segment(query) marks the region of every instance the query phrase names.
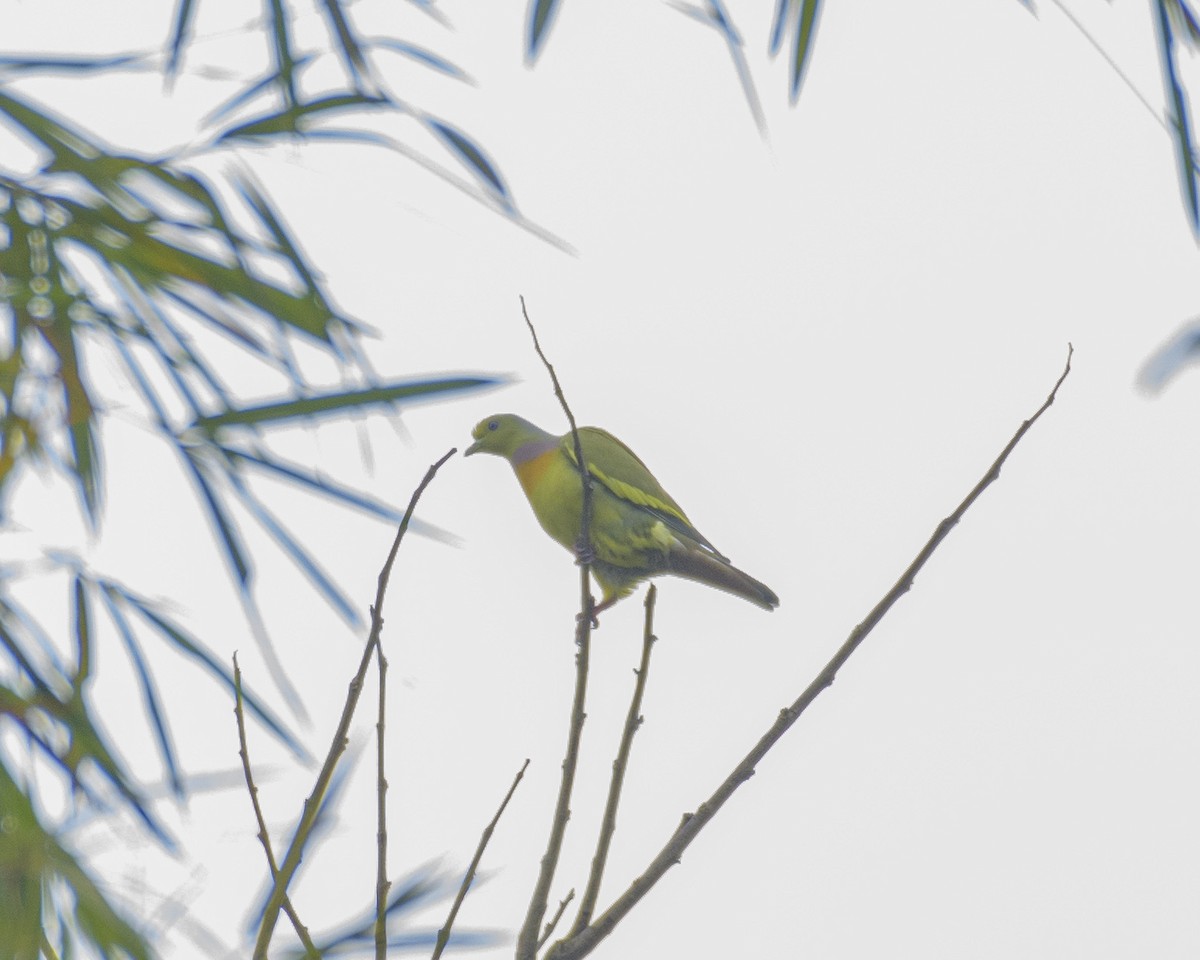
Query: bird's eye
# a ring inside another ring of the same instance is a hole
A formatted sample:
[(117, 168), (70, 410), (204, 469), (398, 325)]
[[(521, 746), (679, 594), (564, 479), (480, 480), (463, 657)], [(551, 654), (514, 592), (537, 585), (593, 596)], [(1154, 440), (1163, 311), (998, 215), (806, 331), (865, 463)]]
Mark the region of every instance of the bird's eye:
[(495, 420), (491, 420), (487, 425), (488, 431), (494, 431), (498, 429), (499, 423)]

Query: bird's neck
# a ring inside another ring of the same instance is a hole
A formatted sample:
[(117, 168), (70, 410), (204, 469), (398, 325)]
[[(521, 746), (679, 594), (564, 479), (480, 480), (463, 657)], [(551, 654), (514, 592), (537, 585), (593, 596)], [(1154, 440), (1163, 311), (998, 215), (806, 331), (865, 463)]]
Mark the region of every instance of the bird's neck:
[(530, 441), (517, 448), (509, 459), (515, 469), (519, 469), (523, 465), (557, 448), (559, 444), (559, 438), (551, 436), (545, 438)]

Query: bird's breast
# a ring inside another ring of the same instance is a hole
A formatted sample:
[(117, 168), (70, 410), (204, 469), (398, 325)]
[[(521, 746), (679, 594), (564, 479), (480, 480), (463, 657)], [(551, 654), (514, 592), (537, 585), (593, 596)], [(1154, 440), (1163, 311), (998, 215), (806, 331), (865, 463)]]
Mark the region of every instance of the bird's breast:
[(582, 496), (580, 477), (568, 460), (555, 448), (513, 465), (518, 480), (541, 526), (555, 540), (570, 550), (579, 532)]
[(527, 497), (533, 502), (537, 492), (547, 478), (547, 474), (560, 456), (557, 449), (551, 449), (537, 456), (530, 458), (519, 464), (514, 464), (514, 469), (521, 485)]

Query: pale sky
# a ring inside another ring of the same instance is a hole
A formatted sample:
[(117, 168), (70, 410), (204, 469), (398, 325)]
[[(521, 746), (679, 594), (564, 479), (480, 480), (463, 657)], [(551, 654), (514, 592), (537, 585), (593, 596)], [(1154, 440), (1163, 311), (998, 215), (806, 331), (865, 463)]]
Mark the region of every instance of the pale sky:
[[(719, 549), (782, 597), (774, 614), (682, 580), (660, 580), (653, 662), (601, 906), (618, 894), (813, 677), (1048, 394), (1073, 342), (1074, 366), (1055, 403), (881, 626), (674, 868), (595, 955), (635, 960), (665, 957), (1194, 957), (1200, 947), (1200, 619), (1195, 598), (1200, 577), (1200, 371), (1182, 374), (1154, 399), (1133, 387), (1143, 359), (1200, 308), (1200, 260), (1179, 199), (1172, 144), (1160, 121), (1053, 2), (1032, 13), (1017, 1), (826, 4), (799, 103), (787, 105), (785, 63), (765, 56), (771, 4), (733, 2), (769, 130), (759, 137), (721, 38), (664, 4), (567, 0), (538, 65), (522, 64), (522, 4), (441, 3), (450, 31), (409, 5), (363, 0), (351, 7), (360, 30), (421, 42), (474, 77), (471, 87), (389, 59), (379, 63), (397, 95), (456, 124), (488, 149), (527, 218), (577, 251), (565, 253), (389, 151), (327, 144), (199, 157), (207, 173), (248, 164), (283, 211), (337, 304), (379, 331), (370, 359), (387, 378), (466, 370), (512, 376), (502, 391), (412, 409), (401, 433), (370, 420), (373, 469), (364, 471), (354, 425), (273, 430), (271, 448), (403, 506), (426, 468), (488, 414), (513, 411), (557, 432), (566, 426), (519, 315), (522, 294), (579, 421), (604, 426), (631, 446)], [(460, 925), (516, 932), (547, 837), (572, 691), (577, 568), (538, 528), (507, 465), (492, 458), (452, 459), (426, 493), (420, 515), (462, 538), (456, 547), (413, 536), (402, 548), (387, 603), (391, 867), (397, 877), (433, 858), (461, 870), (524, 757), (532, 763), (483, 860), (488, 880), (467, 898)], [(237, 649), (248, 681), (283, 710), (180, 473), (128, 393), (112, 393), (107, 506), (104, 538), (82, 548), (96, 568), (165, 600), (225, 659)], [(172, 895), (235, 956), (247, 907), (266, 874), (245, 792), (233, 789), (162, 810), (189, 853), (181, 860), (90, 839), (97, 871), (137, 915), (151, 918), (167, 958), (203, 956), (189, 925), (161, 904)], [(154, 75), (28, 80), (17, 87), (122, 147), (152, 151), (200, 144), (198, 119), (261, 67), (242, 5), (206, 0), (173, 98)], [(271, 632), (312, 717), (304, 741), (323, 756), (362, 645), (247, 521), (258, 555), (258, 594)], [(551, 903), (583, 884), (640, 646), (643, 591), (605, 615), (594, 638), (587, 724), (572, 823)], [(316, 931), (368, 904), (374, 884), (373, 690), (367, 690), (352, 739), (362, 755), (330, 839), (309, 859), (293, 899)], [(158, 46), (169, 31), (168, 4), (23, 3), (5, 30), (10, 51), (121, 51)], [(258, 487), (365, 613), (393, 531), (280, 486)], [(171, 653), (154, 658), (187, 771), (235, 770), (236, 736), (228, 700)], [(1156, 112), (1163, 100), (1150, 15), (1142, 3), (1069, 5)], [(150, 780), (161, 775), (117, 638), (107, 636), (94, 697), (130, 764)], [(10, 502), (27, 550), (79, 546), (80, 527), (32, 474)], [(280, 835), (313, 780), (259, 730), (252, 737), (269, 822)], [(116, 361), (98, 352), (88, 366), (96, 388), (119, 390)], [(409, 122), (383, 117), (377, 128), (433, 153)], [(241, 388), (264, 399), (285, 389), (247, 369)], [(235, 81), (197, 75), (218, 62), (238, 68)], [(315, 41), (323, 22), (314, 12), (297, 29)], [(313, 377), (332, 377), (329, 364), (307, 357)]]

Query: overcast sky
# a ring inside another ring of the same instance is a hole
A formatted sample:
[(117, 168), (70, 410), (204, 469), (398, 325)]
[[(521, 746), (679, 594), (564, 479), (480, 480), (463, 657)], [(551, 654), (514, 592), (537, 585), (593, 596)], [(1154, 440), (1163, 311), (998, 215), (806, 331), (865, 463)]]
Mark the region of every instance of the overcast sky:
[[(379, 330), (369, 354), (385, 377), (472, 370), (512, 376), (503, 391), (413, 409), (400, 432), (372, 420), (370, 471), (353, 425), (272, 431), (272, 448), (403, 506), (425, 469), (491, 412), (513, 411), (557, 432), (566, 425), (519, 316), (522, 294), (577, 416), (626, 440), (719, 549), (781, 596), (774, 614), (688, 582), (660, 580), (654, 658), (601, 906), (622, 890), (824, 664), (1051, 390), (1073, 342), (1074, 366), (1055, 404), (843, 673), (597, 955), (619, 957), (1194, 957), (1200, 947), (1200, 648), (1196, 597), (1200, 574), (1200, 370), (1149, 399), (1133, 386), (1141, 362), (1200, 307), (1200, 259), (1181, 206), (1150, 16), (1143, 3), (1069, 4), (1124, 78), (1052, 2), (1032, 12), (1016, 0), (825, 5), (803, 93), (788, 107), (785, 64), (765, 55), (771, 3), (731, 2), (766, 116), (760, 137), (720, 37), (664, 4), (567, 0), (539, 64), (522, 64), (522, 4), (441, 3), (452, 30), (407, 5), (365, 0), (351, 7), (359, 29), (418, 41), (468, 71), (475, 87), (381, 60), (396, 93), (459, 126), (488, 148), (527, 218), (577, 251), (566, 253), (384, 149), (325, 145), (198, 156), (209, 173), (243, 162), (259, 175), (344, 310)], [(507, 465), (492, 458), (453, 459), (425, 494), (421, 515), (462, 538), (457, 547), (414, 536), (403, 545), (387, 603), (393, 875), (435, 858), (460, 870), (524, 757), (532, 763), (483, 860), (488, 880), (466, 900), (461, 926), (515, 931), (546, 840), (572, 691), (577, 568), (538, 528)], [(163, 599), (280, 707), (211, 540), (176, 467), (135, 402), (112, 396), (106, 537), (86, 550), (96, 567)], [(153, 918), (168, 957), (199, 956), (192, 927), (160, 906), (171, 895), (233, 951), (264, 868), (245, 794), (233, 789), (163, 811), (189, 848), (188, 860), (96, 847), (96, 867), (139, 915)], [(240, 5), (206, 0), (173, 97), (153, 75), (28, 80), (19, 87), (120, 146), (154, 152), (200, 143), (198, 118), (262, 67)], [(312, 716), (305, 741), (323, 754), (362, 645), (249, 523), (266, 620)], [(583, 883), (640, 646), (642, 592), (605, 615), (597, 635), (577, 797), (553, 902)], [(307, 863), (294, 900), (317, 931), (370, 901), (374, 880), (373, 698), (354, 728), (363, 757), (329, 841)], [(169, 4), (23, 3), (6, 15), (6, 46), (24, 52), (152, 49), (169, 33)], [(260, 486), (277, 509), (366, 613), (393, 531), (280, 487)], [(228, 702), (170, 654), (156, 658), (189, 772), (235, 769), (236, 737)], [(116, 638), (106, 636), (95, 697), (131, 765), (151, 780), (161, 776)], [(267, 817), (278, 832), (297, 815), (313, 776), (257, 732)], [(40, 478), (28, 475), (11, 506), (39, 546), (71, 546), (80, 533)], [(96, 386), (118, 391), (119, 365), (98, 353), (89, 367)], [(285, 388), (246, 371), (246, 394), (268, 398)], [(430, 150), (403, 121), (383, 120), (390, 133)], [(205, 77), (208, 64), (237, 67), (233, 81)], [(323, 20), (311, 13), (297, 36), (318, 39)]]

